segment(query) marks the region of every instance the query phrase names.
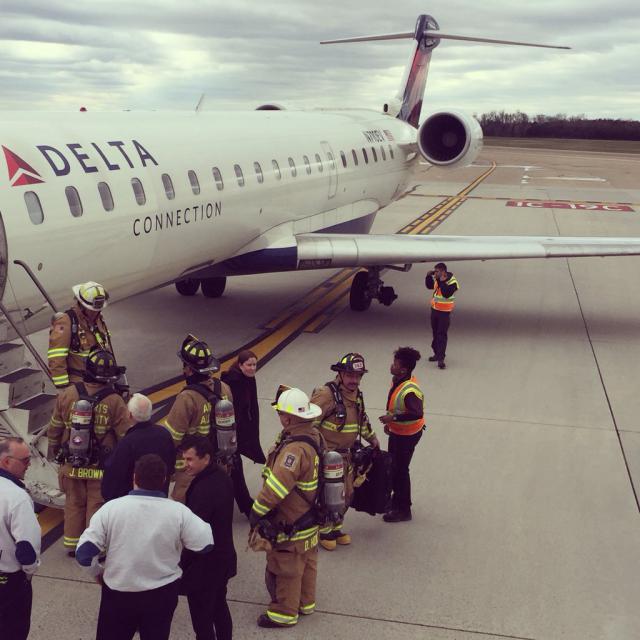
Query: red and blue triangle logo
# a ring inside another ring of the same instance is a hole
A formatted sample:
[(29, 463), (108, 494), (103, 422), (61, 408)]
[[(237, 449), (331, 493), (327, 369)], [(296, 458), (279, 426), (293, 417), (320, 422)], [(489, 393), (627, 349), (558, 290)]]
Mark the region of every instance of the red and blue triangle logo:
[(7, 165), (9, 178), (12, 186), (21, 186), (42, 183), (44, 182), (39, 173), (25, 161), (12, 151), (3, 146), (2, 147)]

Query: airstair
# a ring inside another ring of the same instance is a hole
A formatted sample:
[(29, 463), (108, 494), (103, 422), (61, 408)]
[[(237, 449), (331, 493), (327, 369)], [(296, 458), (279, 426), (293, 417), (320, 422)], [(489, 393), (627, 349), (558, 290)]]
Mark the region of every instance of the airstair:
[[(31, 313), (28, 309), (21, 313), (10, 312), (0, 302), (0, 436), (20, 436), (29, 445), (32, 457), (26, 480), (27, 487), (34, 501), (44, 505), (62, 508), (64, 504), (64, 494), (59, 490), (57, 467), (46, 459), (47, 442), (46, 430), (55, 405), (56, 391), (51, 381), (46, 362), (33, 346), (24, 327)], [(39, 311), (45, 312), (48, 305), (54, 314), (57, 310), (54, 304), (40, 284), (36, 276), (26, 264), (16, 261), (23, 266), (47, 301)]]

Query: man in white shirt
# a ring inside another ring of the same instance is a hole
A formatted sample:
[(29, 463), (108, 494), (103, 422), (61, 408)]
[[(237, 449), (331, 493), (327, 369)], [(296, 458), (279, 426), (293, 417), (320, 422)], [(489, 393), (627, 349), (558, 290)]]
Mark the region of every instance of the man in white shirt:
[[(163, 492), (167, 474), (167, 467), (160, 457), (154, 454), (147, 454), (137, 460), (134, 470), (134, 490), (127, 495), (108, 502), (92, 517), (89, 526), (80, 537), (76, 553), (77, 560), (82, 566), (90, 567), (98, 580), (102, 582), (102, 592), (96, 640), (131, 640), (137, 630), (142, 640), (168, 640), (174, 611), (178, 600), (178, 581), (182, 574), (179, 564), (182, 547), (204, 554), (214, 548), (211, 527), (182, 504), (168, 499)], [(107, 553), (103, 574), (97, 560), (102, 551)]]
[(0, 438), (0, 637), (15, 640), (25, 640), (29, 634), (32, 602), (31, 578), (39, 564), (41, 540), (41, 530), (34, 512), (33, 501), (27, 493), (22, 482), (30, 463), (30, 449), (20, 437)]

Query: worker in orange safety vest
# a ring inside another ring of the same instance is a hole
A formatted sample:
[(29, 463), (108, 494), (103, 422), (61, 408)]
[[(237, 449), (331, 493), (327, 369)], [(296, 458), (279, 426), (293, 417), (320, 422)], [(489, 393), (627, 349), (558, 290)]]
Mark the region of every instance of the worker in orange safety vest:
[(435, 265), (434, 270), (428, 272), (425, 281), (425, 285), (429, 290), (433, 290), (433, 296), (431, 302), (431, 323), (433, 338), (431, 345), (434, 354), (429, 358), (430, 362), (438, 362), (439, 369), (446, 369), (445, 359), (451, 313), (455, 304), (455, 293), (459, 288), (459, 283), (453, 274), (447, 271), (447, 265), (441, 262)]

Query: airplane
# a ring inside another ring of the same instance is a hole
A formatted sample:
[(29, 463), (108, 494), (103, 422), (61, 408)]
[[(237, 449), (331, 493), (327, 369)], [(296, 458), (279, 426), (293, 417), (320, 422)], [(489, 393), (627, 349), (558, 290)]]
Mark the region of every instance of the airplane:
[(0, 125), (0, 310), (21, 338), (50, 324), (51, 308), (68, 301), (71, 285), (91, 278), (104, 284), (114, 301), (174, 282), (179, 294), (215, 297), (222, 295), (228, 276), (305, 269), (363, 267), (353, 282), (349, 300), (354, 310), (364, 311), (374, 298), (387, 305), (396, 297), (379, 277), (384, 266), (450, 260), (625, 255), (640, 255), (640, 238), (481, 237), (369, 235), (376, 213), (405, 194), (412, 185), (412, 172), (420, 159), (445, 168), (471, 164), (482, 147), (482, 130), (474, 117), (455, 110), (434, 112), (419, 123), (431, 54), (443, 40), (558, 48), (567, 47), (444, 34), (433, 16), (420, 15), (414, 31), (326, 41), (326, 44), (412, 38), (412, 51), (398, 94), (379, 111), (360, 109), (290, 111), (268, 103), (251, 112), (183, 112), (57, 113), (3, 112)]

